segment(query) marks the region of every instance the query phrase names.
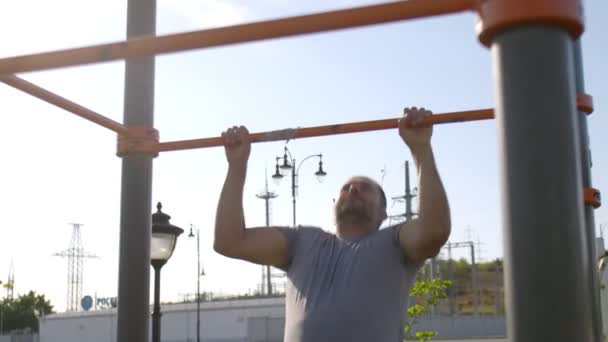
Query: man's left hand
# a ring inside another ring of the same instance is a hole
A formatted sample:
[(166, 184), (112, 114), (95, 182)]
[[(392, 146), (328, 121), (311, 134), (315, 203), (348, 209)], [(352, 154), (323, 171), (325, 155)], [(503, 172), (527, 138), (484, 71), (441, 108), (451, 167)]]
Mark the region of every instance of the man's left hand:
[(404, 108), (404, 116), (399, 121), (399, 134), (403, 140), (408, 146), (413, 153), (430, 146), (430, 142), (433, 130), (432, 125), (424, 122), (426, 118), (431, 116), (432, 112), (423, 108), (412, 107), (412, 108)]

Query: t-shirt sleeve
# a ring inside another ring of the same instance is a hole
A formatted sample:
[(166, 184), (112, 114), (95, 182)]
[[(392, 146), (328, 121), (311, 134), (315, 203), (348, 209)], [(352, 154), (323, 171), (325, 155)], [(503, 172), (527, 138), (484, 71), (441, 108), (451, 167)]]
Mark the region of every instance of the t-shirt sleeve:
[(397, 247), (403, 265), (407, 268), (416, 271), (424, 264), (424, 261), (420, 262), (415, 262), (409, 259), (406, 255), (402, 250), (400, 240), (400, 232), (404, 224), (397, 224), (386, 228), (391, 230), (391, 242), (396, 249)]
[(295, 253), (297, 246), (298, 236), (301, 234), (298, 227), (292, 228), (294, 227), (277, 227), (276, 229), (280, 232), (286, 237), (288, 244), (288, 262), (286, 267), (280, 267), (280, 269), (286, 272), (288, 271), (292, 264)]

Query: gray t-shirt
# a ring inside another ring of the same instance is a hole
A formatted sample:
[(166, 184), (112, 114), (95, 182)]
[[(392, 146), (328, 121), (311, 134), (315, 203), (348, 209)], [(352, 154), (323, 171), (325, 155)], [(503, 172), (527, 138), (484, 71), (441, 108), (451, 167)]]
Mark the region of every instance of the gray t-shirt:
[(289, 241), (289, 265), (284, 269), (287, 273), (285, 342), (356, 342), (360, 341), (379, 342), (393, 342), (402, 341), (408, 302), (408, 295), (419, 267), (405, 259), (399, 245), (399, 226), (389, 227), (360, 238), (347, 240), (342, 239), (319, 228), (302, 226), (295, 228), (280, 228)]

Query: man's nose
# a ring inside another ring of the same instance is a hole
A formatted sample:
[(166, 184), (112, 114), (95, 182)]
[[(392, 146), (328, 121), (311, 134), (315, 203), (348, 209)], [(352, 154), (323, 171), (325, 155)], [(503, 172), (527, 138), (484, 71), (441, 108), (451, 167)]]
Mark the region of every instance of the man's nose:
[(357, 193), (359, 192), (358, 188), (354, 185), (350, 185), (349, 188), (349, 193)]

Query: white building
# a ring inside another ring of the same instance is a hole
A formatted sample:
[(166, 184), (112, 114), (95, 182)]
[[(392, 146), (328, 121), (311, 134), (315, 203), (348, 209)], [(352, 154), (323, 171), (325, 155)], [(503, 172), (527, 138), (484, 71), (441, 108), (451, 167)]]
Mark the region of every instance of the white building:
[[(284, 298), (262, 298), (254, 299), (208, 302), (201, 302), (200, 323), (201, 341), (212, 342), (262, 341), (267, 342), (282, 341), (283, 337), (285, 310)], [(116, 342), (116, 325), (117, 317), (116, 308), (108, 310), (54, 314), (40, 318), (40, 327), (39, 342)], [(162, 342), (196, 342), (196, 302), (187, 304), (174, 304), (161, 306), (162, 317), (161, 338)]]
[[(200, 323), (201, 341), (210, 342), (282, 342), (285, 323), (284, 297), (209, 302), (201, 302)], [(40, 318), (40, 327), (39, 342), (116, 342), (116, 309), (95, 311), (55, 314)], [(422, 319), (419, 324), (420, 328), (436, 331), (440, 334), (436, 339), (449, 338), (453, 342), (458, 342), (458, 338), (483, 338), (491, 338), (487, 341), (504, 341), (505, 327), (504, 316), (478, 317), (454, 316), (430, 316)], [(161, 342), (196, 342), (196, 303), (165, 305), (161, 307), (162, 316), (161, 335)]]

